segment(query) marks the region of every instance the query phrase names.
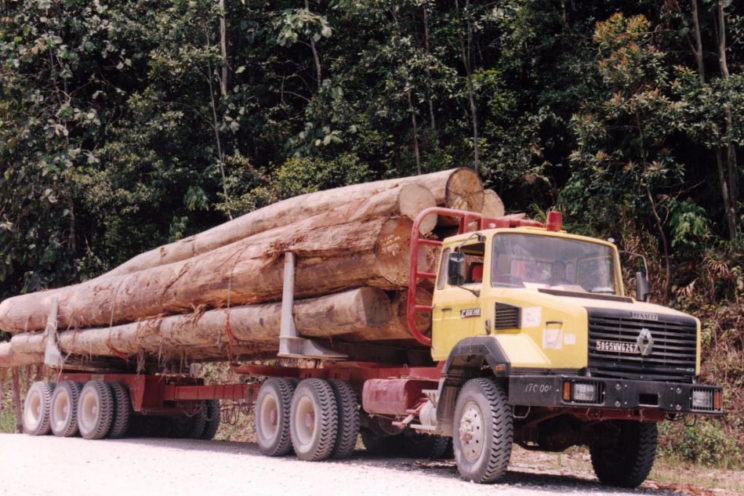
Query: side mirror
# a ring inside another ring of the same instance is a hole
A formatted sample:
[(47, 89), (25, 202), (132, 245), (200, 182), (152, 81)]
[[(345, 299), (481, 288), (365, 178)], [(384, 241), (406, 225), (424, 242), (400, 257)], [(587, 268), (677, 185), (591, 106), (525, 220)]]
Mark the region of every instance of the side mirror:
[(636, 274), (636, 300), (647, 302), (650, 294), (649, 283), (644, 272), (638, 271)]
[(456, 251), (449, 253), (448, 262), (447, 280), (449, 285), (459, 286), (465, 283), (465, 254), (459, 251)]

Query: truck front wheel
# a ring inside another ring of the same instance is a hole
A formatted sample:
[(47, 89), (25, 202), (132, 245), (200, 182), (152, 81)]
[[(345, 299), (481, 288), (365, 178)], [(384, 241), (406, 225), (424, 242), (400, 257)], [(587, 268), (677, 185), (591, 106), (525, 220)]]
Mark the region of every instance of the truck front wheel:
[(510, 458), (513, 439), (513, 422), (511, 410), (507, 402), (507, 397), (503, 389), (488, 378), (477, 378), (468, 380), (459, 392), (455, 408), (453, 442), (455, 459), (459, 473), (466, 480), (481, 483), (495, 482), (505, 474)]
[(646, 423), (630, 421), (607, 421), (598, 435), (599, 441), (590, 447), (591, 458), (594, 471), (602, 484), (631, 488), (637, 487), (646, 479), (654, 463), (657, 446), (657, 423)]

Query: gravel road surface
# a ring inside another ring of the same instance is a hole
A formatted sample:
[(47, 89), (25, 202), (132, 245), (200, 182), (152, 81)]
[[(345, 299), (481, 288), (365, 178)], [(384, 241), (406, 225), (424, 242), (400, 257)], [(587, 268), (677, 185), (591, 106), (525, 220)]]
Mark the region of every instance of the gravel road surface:
[(136, 439), (89, 441), (78, 438), (35, 437), (15, 434), (0, 434), (0, 494), (24, 496), (49, 495), (101, 496), (190, 495), (208, 496), (242, 494), (253, 496), (285, 496), (294, 495), (355, 496), (480, 495), (505, 496), (569, 494), (616, 495), (667, 495), (676, 494), (662, 490), (641, 489), (634, 491), (613, 490), (600, 486), (588, 477), (540, 474), (523, 465), (513, 463), (503, 483), (487, 487), (459, 480), (453, 462), (429, 462), (398, 458), (376, 458), (358, 450), (350, 460), (315, 463), (302, 462), (293, 457), (271, 458), (261, 456), (255, 443), (158, 439)]

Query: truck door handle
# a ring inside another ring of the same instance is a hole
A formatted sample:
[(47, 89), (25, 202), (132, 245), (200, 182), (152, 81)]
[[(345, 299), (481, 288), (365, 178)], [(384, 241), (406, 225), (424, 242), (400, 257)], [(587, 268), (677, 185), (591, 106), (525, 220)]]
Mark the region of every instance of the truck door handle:
[(452, 311), (452, 307), (444, 307), (442, 308), (441, 309), (442, 312), (448, 311)]

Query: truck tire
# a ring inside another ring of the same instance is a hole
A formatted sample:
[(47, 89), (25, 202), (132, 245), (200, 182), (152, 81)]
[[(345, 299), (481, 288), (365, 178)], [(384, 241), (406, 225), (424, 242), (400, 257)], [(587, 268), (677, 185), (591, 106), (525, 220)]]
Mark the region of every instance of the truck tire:
[(83, 387), (79, 397), (78, 406), (78, 424), (81, 436), (86, 439), (101, 439), (105, 437), (110, 430), (113, 421), (114, 411), (114, 400), (110, 385), (100, 380), (90, 380)]
[(359, 406), (355, 392), (349, 383), (342, 380), (333, 380), (329, 382), (333, 389), (337, 405), (338, 423), (338, 429), (336, 441), (333, 450), (331, 454), (331, 458), (338, 459), (344, 459), (351, 456), (355, 448), (359, 434), (360, 421)]
[(207, 415), (207, 407), (205, 401), (199, 401), (199, 408), (195, 414), (191, 418), (189, 429), (185, 436), (190, 439), (201, 439), (206, 427)]
[(507, 397), (503, 389), (488, 378), (476, 378), (467, 381), (460, 391), (457, 398), (454, 417), (454, 431), (453, 440), (455, 460), (461, 477), (467, 480), (479, 483), (493, 483), (505, 474), (510, 459), (513, 437), (513, 422), (511, 410), (507, 402)]
[(269, 378), (261, 386), (256, 400), (254, 422), (259, 450), (266, 456), (283, 456), (288, 454), (292, 448), (290, 433), (290, 413), (293, 393), (295, 389), (295, 383), (292, 379), (278, 378)]
[(313, 378), (300, 381), (293, 395), (290, 412), (290, 436), (295, 453), (300, 459), (308, 461), (316, 461), (328, 458), (334, 449), (338, 427), (338, 414), (337, 405), (333, 389), (327, 380)]
[(130, 428), (132, 414), (132, 410), (129, 393), (127, 387), (120, 383), (114, 382), (110, 384), (114, 402), (114, 416), (112, 425), (108, 437), (116, 439), (123, 437), (127, 434)]
[(33, 383), (29, 388), (25, 397), (22, 423), (24, 432), (31, 435), (47, 435), (50, 431), (50, 419), (51, 399), (55, 384), (39, 381)]
[(654, 463), (657, 446), (657, 423), (652, 423), (629, 421), (610, 421), (616, 434), (610, 438), (609, 442), (598, 443), (590, 447), (591, 460), (595, 473), (602, 484), (630, 488), (634, 488), (640, 485), (647, 477)]
[(220, 426), (221, 418), (220, 403), (218, 399), (214, 399), (210, 400), (205, 400), (206, 420), (205, 426), (200, 438), (204, 440), (210, 440), (214, 438)]
[(360, 431), (362, 441), (367, 452), (372, 455), (400, 455), (404, 450), (404, 439), (401, 429), (393, 427), (388, 420), (384, 420), (380, 417), (368, 418), (367, 416), (366, 421)]
[(57, 384), (51, 397), (50, 418), (50, 425), (52, 433), (56, 436), (61, 437), (70, 437), (74, 436), (78, 433), (77, 414), (77, 406), (81, 388), (81, 384), (69, 380), (65, 380)]

